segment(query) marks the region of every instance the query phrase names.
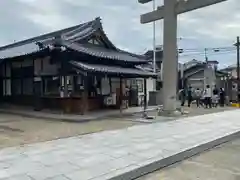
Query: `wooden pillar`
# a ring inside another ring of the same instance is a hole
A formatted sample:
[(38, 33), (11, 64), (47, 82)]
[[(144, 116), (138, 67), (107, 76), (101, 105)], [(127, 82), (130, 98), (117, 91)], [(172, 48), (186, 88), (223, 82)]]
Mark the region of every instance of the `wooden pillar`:
[(20, 84), (21, 88), (21, 93), (19, 94), (23, 95), (23, 71), (22, 62), (24, 61), (21, 61), (21, 63), (20, 70), (21, 68), (20, 72), (21, 70), (21, 74), (20, 77), (21, 75), (20, 80), (20, 82), (21, 86)]
[(3, 75), (4, 79), (4, 83), (3, 81), (5, 87), (4, 90), (4, 94), (5, 96), (9, 95), (7, 91), (8, 88), (6, 87), (8, 86), (7, 83), (8, 79), (7, 78), (7, 62), (5, 62), (4, 65), (4, 77)]
[(66, 74), (65, 73), (63, 77), (64, 85), (64, 97), (68, 97), (68, 91), (67, 78)]
[(32, 62), (32, 67), (33, 65), (32, 74), (32, 94), (34, 97), (35, 90), (34, 85), (35, 71), (35, 61), (33, 57)]
[(119, 102), (120, 109), (120, 113), (122, 113), (122, 107), (123, 109), (122, 105), (123, 95), (122, 80), (122, 77), (120, 77), (120, 89)]
[(147, 108), (147, 85), (146, 78), (144, 78), (144, 112)]
[(112, 90), (112, 80), (110, 76), (109, 79), (110, 92), (110, 93), (114, 92)]
[[(41, 76), (40, 79), (41, 77), (41, 83), (40, 88), (41, 86), (41, 92), (40, 93), (41, 95), (39, 96), (44, 96), (45, 94), (45, 81), (44, 77)], [(43, 59), (44, 58), (41, 58), (40, 63), (40, 71), (42, 72), (44, 68)]]
[(88, 110), (88, 81), (87, 76), (84, 76), (83, 82), (84, 84), (84, 90), (82, 94), (82, 115), (86, 114), (86, 113)]

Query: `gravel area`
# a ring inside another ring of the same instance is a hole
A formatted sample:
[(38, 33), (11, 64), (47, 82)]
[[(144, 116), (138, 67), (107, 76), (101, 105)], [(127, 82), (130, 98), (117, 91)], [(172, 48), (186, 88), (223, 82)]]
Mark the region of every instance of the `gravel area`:
[(0, 148), (1, 148), (26, 144), (44, 141), (62, 138), (79, 135), (91, 133), (108, 130), (119, 129), (128, 127), (139, 124), (141, 123), (128, 121), (120, 120), (103, 120), (95, 121), (80, 123), (76, 123), (56, 121), (32, 118), (28, 118), (14, 115), (4, 114), (0, 114)]

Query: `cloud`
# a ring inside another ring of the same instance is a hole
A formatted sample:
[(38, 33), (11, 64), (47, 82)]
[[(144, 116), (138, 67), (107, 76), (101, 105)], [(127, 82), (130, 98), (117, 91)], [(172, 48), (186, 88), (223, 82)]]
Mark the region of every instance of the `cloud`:
[[(121, 0), (122, 1), (104, 0), (99, 1), (94, 0), (10, 0), (0, 1), (0, 19), (1, 23), (0, 36), (0, 44), (4, 44), (23, 39), (70, 26), (94, 19), (99, 16), (101, 17), (104, 29), (110, 40), (117, 46), (133, 52), (141, 53), (148, 49), (152, 48), (152, 43), (153, 35), (152, 24), (140, 24), (140, 14), (148, 12), (152, 10), (152, 4), (141, 5), (137, 1)], [(200, 51), (207, 47), (232, 46), (235, 40), (237, 35), (240, 35), (240, 28), (239, 24), (240, 16), (240, 5), (239, 0), (229, 0), (226, 2), (199, 10), (183, 14), (178, 17), (178, 37), (182, 37), (178, 42), (179, 48), (194, 48)], [(214, 58), (219, 59), (219, 61), (231, 63), (235, 58), (233, 54), (222, 54), (218, 56), (208, 54), (210, 58)], [(156, 31), (157, 35), (156, 40), (158, 44), (162, 44), (163, 28), (163, 22), (158, 20)], [(190, 60), (193, 58), (204, 59), (203, 55), (197, 56), (186, 56), (180, 60), (184, 61)], [(163, 1), (157, 1), (160, 6)]]

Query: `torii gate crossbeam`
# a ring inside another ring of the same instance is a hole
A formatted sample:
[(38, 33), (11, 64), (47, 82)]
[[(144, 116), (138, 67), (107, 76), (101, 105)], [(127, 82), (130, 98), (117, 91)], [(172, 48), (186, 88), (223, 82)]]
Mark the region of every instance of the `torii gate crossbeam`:
[[(175, 12), (176, 14), (180, 14), (195, 10), (201, 8), (202, 8), (215, 4), (226, 1), (228, 0), (190, 0), (184, 1), (186, 0), (179, 0), (181, 1), (177, 1), (174, 6), (175, 6)], [(143, 24), (155, 21), (160, 20), (164, 18), (164, 7), (166, 6), (160, 6), (155, 11), (144, 14), (143, 13), (140, 17), (142, 25)], [(146, 1), (149, 2), (150, 2), (150, 0)], [(140, 2), (142, 1), (140, 0), (139, 0)]]

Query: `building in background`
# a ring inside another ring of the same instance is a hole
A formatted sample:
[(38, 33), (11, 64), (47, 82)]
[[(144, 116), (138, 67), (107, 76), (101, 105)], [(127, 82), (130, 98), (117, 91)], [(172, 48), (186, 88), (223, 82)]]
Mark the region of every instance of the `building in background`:
[(184, 64), (183, 65), (183, 76), (180, 81), (181, 81), (185, 82), (183, 83), (185, 87), (190, 86), (192, 86), (193, 88), (197, 88), (204, 89), (208, 84), (212, 89), (216, 84), (217, 86), (217, 79), (220, 78), (221, 74), (218, 73), (217, 66), (218, 62), (216, 61), (208, 61), (207, 63), (205, 62), (199, 61), (194, 59), (194, 60), (188, 62)]
[(234, 78), (237, 78), (237, 65), (231, 65), (226, 68), (220, 70), (223, 72), (225, 72), (229, 74)]
[(231, 65), (226, 68), (221, 69), (221, 72), (226, 74), (229, 76), (224, 77), (221, 82), (223, 82), (221, 83), (226, 85), (224, 86), (227, 86), (228, 91), (228, 95), (230, 99), (230, 101), (234, 101), (233, 102), (238, 100), (237, 95), (238, 97), (238, 90), (237, 83), (238, 85), (237, 78), (237, 65)]

